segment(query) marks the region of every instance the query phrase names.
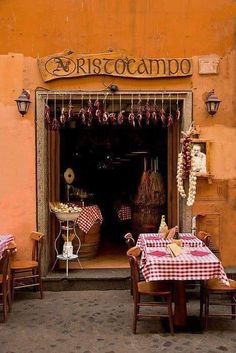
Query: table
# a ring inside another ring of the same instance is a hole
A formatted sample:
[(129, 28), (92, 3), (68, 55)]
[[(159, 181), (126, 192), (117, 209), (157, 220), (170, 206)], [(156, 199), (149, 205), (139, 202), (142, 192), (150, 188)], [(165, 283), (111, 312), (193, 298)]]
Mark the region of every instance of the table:
[[(175, 280), (175, 309), (174, 322), (176, 326), (182, 327), (186, 326), (187, 318), (186, 298), (184, 281), (191, 280), (205, 280), (213, 278), (218, 278), (226, 284), (228, 284), (227, 276), (220, 261), (205, 245), (193, 246), (194, 242), (198, 243), (198, 239), (188, 239), (192, 241), (191, 245), (186, 245), (183, 247), (184, 253), (176, 257), (172, 257), (166, 246), (163, 246), (163, 239), (156, 237), (155, 244), (147, 245), (149, 240), (146, 239), (151, 235), (141, 234), (140, 235), (136, 244), (142, 249), (141, 268), (143, 275), (146, 281), (165, 280)], [(200, 252), (201, 252), (206, 254), (199, 256)]]
[(91, 205), (93, 206), (88, 206), (82, 207), (82, 209), (76, 222), (78, 226), (84, 233), (88, 233), (90, 229), (96, 221), (100, 221), (98, 222), (102, 223), (103, 219), (101, 212), (98, 206), (96, 205)]
[[(162, 246), (166, 246), (166, 245), (171, 243), (173, 239), (164, 239), (162, 238), (162, 234), (158, 233), (141, 233), (138, 238), (137, 243), (137, 244), (141, 249), (145, 246), (158, 246), (156, 247)], [(192, 234), (190, 233), (179, 233), (180, 239), (182, 240), (182, 244), (183, 246), (192, 247), (205, 246), (205, 245), (202, 241)]]
[(7, 249), (10, 243), (14, 241), (14, 236), (10, 234), (0, 234), (0, 260), (2, 257), (2, 255), (5, 249)]
[(117, 215), (120, 221), (126, 221), (131, 220), (132, 216), (131, 209), (131, 207), (127, 205), (122, 205), (117, 211)]

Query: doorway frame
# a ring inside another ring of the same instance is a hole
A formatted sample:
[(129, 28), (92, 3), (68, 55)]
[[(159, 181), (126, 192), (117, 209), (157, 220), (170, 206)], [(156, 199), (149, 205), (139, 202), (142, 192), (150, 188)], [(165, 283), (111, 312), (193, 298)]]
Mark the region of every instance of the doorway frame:
[[(67, 90), (51, 90), (37, 89), (35, 93), (36, 110), (35, 117), (35, 134), (36, 156), (36, 224), (37, 230), (45, 234), (49, 234), (49, 222), (50, 214), (48, 204), (49, 206), (49, 167), (50, 163), (48, 153), (48, 131), (45, 127), (44, 116), (44, 107), (46, 99), (68, 95), (68, 97), (76, 95), (81, 96), (82, 94), (86, 96), (99, 94), (100, 96), (105, 92), (97, 91)], [(154, 95), (168, 97), (168, 96), (173, 97), (178, 95), (178, 99), (183, 101), (183, 112), (181, 122), (181, 126), (179, 126), (179, 131), (186, 131), (189, 127), (193, 120), (193, 92), (190, 90), (158, 90), (154, 91), (140, 90), (122, 90), (118, 92), (123, 95), (141, 94), (148, 95)], [(178, 192), (175, 196), (171, 194), (168, 197), (168, 215), (170, 211), (169, 207), (175, 207), (171, 201), (174, 197), (176, 200), (176, 210), (173, 211), (176, 213), (176, 218), (180, 220), (179, 226), (181, 231), (185, 232), (190, 231), (192, 216), (191, 207), (187, 207), (184, 199), (179, 197)], [(50, 249), (51, 245), (49, 235), (44, 249), (42, 265), (43, 263), (43, 272), (46, 276), (50, 263)], [(178, 135), (175, 145), (172, 142), (172, 151), (168, 152), (177, 156), (180, 148), (180, 139)], [(168, 184), (173, 183), (173, 173), (168, 173)]]

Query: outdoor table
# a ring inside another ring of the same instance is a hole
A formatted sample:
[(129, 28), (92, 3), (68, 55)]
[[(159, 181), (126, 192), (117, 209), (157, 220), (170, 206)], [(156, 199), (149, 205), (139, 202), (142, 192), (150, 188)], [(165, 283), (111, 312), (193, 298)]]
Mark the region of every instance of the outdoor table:
[(183, 252), (180, 256), (173, 257), (166, 246), (163, 246), (163, 239), (160, 238), (158, 245), (158, 239), (156, 239), (156, 245), (148, 246), (143, 240), (143, 236), (140, 235), (137, 242), (142, 250), (142, 254), (140, 266), (144, 277), (146, 281), (151, 281), (170, 280), (175, 282), (175, 307), (174, 322), (175, 326), (182, 327), (186, 326), (187, 320), (187, 311), (186, 304), (185, 285), (184, 281), (193, 280), (205, 280), (214, 278), (218, 278), (227, 285), (228, 283), (227, 276), (219, 259), (212, 253), (208, 247), (204, 246), (183, 246)]
[(82, 209), (76, 222), (79, 229), (80, 228), (84, 233), (88, 233), (91, 227), (98, 221), (101, 223), (102, 223), (103, 219), (100, 208), (96, 205), (91, 205), (93, 206), (88, 206), (82, 207)]
[(0, 260), (2, 257), (2, 255), (5, 249), (7, 249), (9, 245), (13, 242), (14, 242), (14, 236), (9, 234), (0, 234)]
[[(138, 245), (141, 249), (145, 246), (166, 246), (166, 245), (171, 243), (173, 239), (163, 239), (161, 233), (141, 233), (138, 238), (137, 243), (137, 247)], [(180, 238), (182, 241), (182, 246), (191, 247), (205, 246), (204, 242), (203, 242), (191, 233), (179, 233)]]

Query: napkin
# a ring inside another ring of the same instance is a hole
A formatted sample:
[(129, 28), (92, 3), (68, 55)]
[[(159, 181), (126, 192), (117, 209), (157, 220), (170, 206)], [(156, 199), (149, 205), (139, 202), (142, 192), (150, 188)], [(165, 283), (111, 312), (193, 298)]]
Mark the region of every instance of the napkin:
[(165, 256), (166, 254), (166, 252), (158, 250), (154, 250), (156, 251), (153, 251), (147, 254), (149, 255), (161, 257), (161, 256)]
[(193, 256), (203, 256), (208, 255), (211, 253), (204, 251), (198, 250), (194, 250), (190, 252)]
[(178, 245), (175, 243), (170, 243), (172, 244), (168, 244), (167, 247), (170, 251), (172, 256), (175, 257), (181, 255), (183, 253), (183, 249)]

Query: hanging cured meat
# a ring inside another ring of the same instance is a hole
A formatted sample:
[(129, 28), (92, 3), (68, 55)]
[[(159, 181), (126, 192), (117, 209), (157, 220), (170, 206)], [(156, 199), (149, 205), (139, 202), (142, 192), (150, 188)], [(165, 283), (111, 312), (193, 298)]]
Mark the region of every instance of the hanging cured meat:
[(133, 223), (134, 229), (137, 229), (137, 233), (141, 231), (149, 231), (157, 229), (159, 224), (162, 212), (161, 208), (165, 203), (165, 195), (163, 179), (157, 169), (157, 159), (151, 160), (151, 169), (147, 171), (147, 160), (145, 157), (144, 162), (144, 169), (138, 189), (134, 204), (133, 217)]
[[(79, 124), (90, 127), (94, 125), (102, 124), (103, 125), (120, 125), (125, 124), (135, 128), (140, 128), (148, 126), (153, 126), (158, 124), (167, 127), (171, 127), (175, 121), (179, 120), (181, 115), (178, 96), (176, 102), (176, 108), (174, 112), (172, 106), (173, 97), (169, 94), (169, 97), (164, 99), (164, 94), (162, 94), (161, 105), (158, 107), (156, 95), (152, 104), (150, 104), (150, 97), (146, 97), (146, 102), (142, 102), (141, 95), (140, 93), (138, 97), (139, 98), (135, 108), (134, 107), (134, 94), (131, 94), (130, 105), (130, 110), (126, 109), (129, 105), (125, 97), (125, 109), (122, 109), (121, 94), (120, 95), (120, 106), (118, 110), (115, 107), (114, 101), (116, 95), (112, 94), (110, 100), (112, 104), (107, 105), (107, 100), (110, 93), (105, 93), (103, 101), (99, 102), (98, 95), (96, 100), (91, 93), (87, 102), (84, 106), (84, 94), (81, 94), (80, 102), (78, 105), (78, 98), (73, 105), (70, 94), (68, 109), (67, 111), (64, 105), (64, 99), (68, 99), (65, 94), (62, 98), (61, 106), (56, 106), (57, 112), (60, 108), (60, 115), (56, 118), (53, 110), (51, 115), (51, 107), (48, 102), (48, 96), (45, 100), (44, 111), (44, 117), (47, 128), (55, 130), (65, 126), (71, 120), (78, 120)], [(166, 107), (167, 103), (167, 98), (169, 103), (169, 109)], [(53, 100), (56, 101), (56, 95)], [(75, 105), (77, 108), (77, 113), (76, 110)]]

